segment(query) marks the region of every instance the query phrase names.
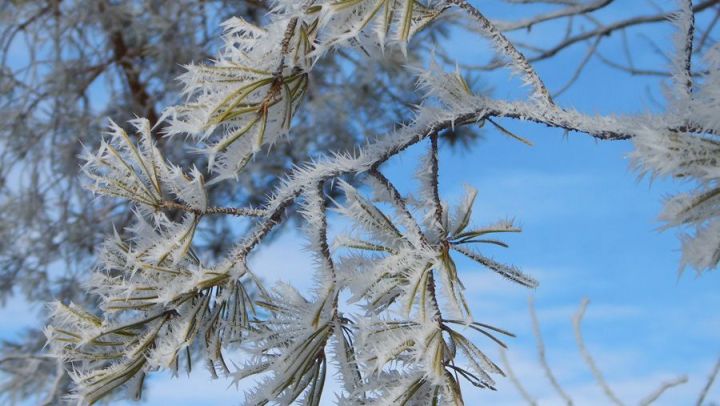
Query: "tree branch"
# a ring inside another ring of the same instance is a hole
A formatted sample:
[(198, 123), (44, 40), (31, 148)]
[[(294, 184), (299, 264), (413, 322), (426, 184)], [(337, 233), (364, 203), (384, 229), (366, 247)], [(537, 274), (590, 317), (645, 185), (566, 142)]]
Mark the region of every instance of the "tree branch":
[(465, 0), (448, 0), (449, 3), (454, 4), (463, 10), (479, 23), (482, 30), (485, 34), (497, 47), (500, 51), (511, 59), (514, 65), (526, 78), (527, 82), (533, 86), (534, 90), (534, 95), (538, 100), (550, 105), (554, 104), (550, 93), (545, 85), (526, 57), (498, 30), (493, 23), (484, 16), (480, 11)]
[[(577, 43), (599, 36), (607, 36), (615, 31), (634, 26), (651, 23), (658, 23), (665, 22), (673, 16), (673, 12), (665, 12), (663, 13), (634, 17), (619, 21), (609, 25), (599, 27), (593, 30), (583, 32), (579, 34), (566, 38), (552, 47), (545, 50), (534, 56), (527, 58), (528, 63), (537, 62), (551, 57), (565, 49)], [(693, 13), (698, 13), (715, 5), (720, 4), (720, 0), (706, 0), (692, 7)], [(504, 66), (503, 62), (498, 61), (486, 65), (480, 69), (487, 70), (493, 70)]]
[(199, 216), (206, 215), (226, 215), (252, 217), (261, 217), (265, 216), (265, 212), (262, 210), (251, 208), (216, 207), (210, 207), (203, 210), (189, 206), (189, 205), (179, 203), (172, 201), (162, 201), (159, 208), (168, 209), (174, 209), (192, 213)]
[(707, 381), (700, 394), (696, 403), (697, 406), (701, 406), (705, 399), (717, 376), (720, 371), (720, 357), (715, 364), (709, 376)]
[(501, 31), (506, 32), (514, 31), (522, 29), (530, 30), (533, 25), (562, 18), (585, 14), (601, 9), (613, 2), (615, 0), (596, 0), (596, 1), (583, 4), (570, 3), (566, 8), (538, 15), (524, 20), (513, 22), (495, 22), (496, 27)]
[(528, 303), (532, 324), (533, 332), (536, 340), (538, 356), (541, 365), (548, 379), (553, 387), (569, 406), (573, 406), (573, 401), (562, 388), (554, 375), (546, 359), (545, 348), (540, 327), (535, 308), (534, 300), (533, 296), (529, 296)]
[(503, 368), (511, 382), (516, 389), (527, 403), (531, 406), (537, 406), (537, 401), (533, 398), (522, 384), (514, 372), (507, 357), (506, 350), (501, 347), (500, 350), (500, 354), (501, 360), (503, 364)]
[(583, 339), (581, 327), (581, 322), (586, 310), (589, 300), (584, 298), (579, 308), (573, 319), (573, 325), (577, 342), (580, 352), (595, 378), (605, 394), (613, 403), (619, 406), (624, 405), (615, 394), (607, 383), (602, 373), (595, 363), (594, 359), (586, 347)]
[(661, 383), (659, 387), (640, 402), (638, 406), (649, 406), (658, 399), (668, 390), (674, 387), (688, 382), (688, 377), (683, 375), (672, 380), (665, 382)]

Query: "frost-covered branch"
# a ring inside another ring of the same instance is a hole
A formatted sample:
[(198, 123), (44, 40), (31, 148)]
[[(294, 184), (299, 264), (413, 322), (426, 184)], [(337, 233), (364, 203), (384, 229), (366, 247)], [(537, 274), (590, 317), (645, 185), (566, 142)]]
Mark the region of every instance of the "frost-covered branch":
[(534, 90), (533, 94), (536, 99), (547, 104), (552, 105), (553, 101), (549, 91), (535, 70), (525, 56), (504, 36), (500, 30), (477, 9), (465, 0), (447, 0), (451, 3), (456, 5), (465, 11), (477, 21), (480, 25), (481, 29), (490, 39), (498, 49), (512, 60), (511, 67), (524, 76), (526, 84), (531, 85)]
[(164, 209), (174, 209), (192, 213), (199, 216), (206, 215), (228, 215), (242, 217), (261, 217), (265, 214), (262, 210), (251, 208), (218, 207), (208, 207), (204, 209), (196, 208), (189, 205), (178, 203), (174, 201), (160, 201), (160, 207)]
[(692, 0), (681, 0), (679, 2), (681, 9), (677, 15), (675, 23), (679, 29), (676, 35), (676, 43), (678, 57), (673, 70), (675, 77), (674, 79), (680, 87), (677, 93), (682, 94), (688, 99), (692, 92), (693, 83), (692, 74), (692, 65), (693, 45), (695, 30), (695, 16), (692, 10), (693, 6)]
[[(672, 225), (697, 224), (706, 245), (687, 260), (692, 266), (717, 264), (720, 254), (715, 219), (706, 229), (705, 222), (716, 215), (716, 146), (717, 68), (695, 83), (668, 113), (627, 117), (588, 115), (557, 105), (530, 60), (481, 11), (465, 1), (361, 0), (295, 2), (277, 1), (262, 27), (238, 18), (225, 22), (225, 45), (212, 65), (189, 65), (183, 77), (187, 101), (166, 110), (156, 126), (172, 140), (188, 135), (205, 158), (205, 172), (193, 166), (188, 170), (169, 162), (158, 147), (149, 120), (135, 119), (136, 138), (114, 123), (96, 152), (88, 148), (83, 156), (88, 188), (98, 194), (131, 202), (133, 223), (104, 241), (99, 266), (88, 286), (101, 299), (97, 313), (71, 303), (56, 303), (46, 335), (55, 354), (70, 366), (77, 399), (92, 403), (125, 385), (139, 398), (146, 374), (162, 369), (190, 369), (194, 352), (202, 352), (213, 374), (229, 375), (236, 382), (254, 376), (256, 385), (246, 393), (246, 404), (287, 403), (320, 404), (330, 364), (338, 367), (343, 386), (337, 396), (345, 404), (464, 404), (460, 380), (478, 388), (495, 389), (495, 375), (505, 375), (472, 338), (477, 336), (506, 349), (509, 332), (474, 319), (456, 259), (459, 255), (519, 285), (535, 289), (540, 283), (517, 267), (489, 257), (484, 248), (509, 246), (496, 235), (521, 231), (510, 220), (475, 226), (472, 211), (478, 193), (469, 186), (461, 202), (453, 207), (441, 199), (439, 184), (439, 142), (452, 131), (490, 121), (505, 136), (527, 143), (493, 119), (505, 118), (584, 134), (600, 140), (635, 140), (637, 165), (655, 173), (700, 177), (709, 191), (671, 204), (667, 221)], [(407, 57), (412, 37), (442, 17), (451, 4), (461, 8), (491, 41), (499, 56), (534, 89), (527, 100), (507, 101), (476, 94), (458, 69), (450, 74), (433, 61), (428, 68), (414, 67), (422, 101), (411, 116), (349, 152), (334, 151), (293, 167), (257, 209), (213, 206), (210, 187), (256, 176), (246, 168), (275, 146), (294, 146), (297, 123), (322, 58), (349, 50), (370, 59), (394, 52)], [(263, 270), (248, 267), (250, 256), (285, 219), (288, 210), (296, 209), (314, 261), (314, 288), (307, 293), (282, 282), (269, 289), (262, 284)], [(197, 249), (197, 231), (210, 215), (245, 216), (250, 227), (220, 258), (210, 259)], [(419, 162), (417, 195), (404, 194), (381, 172), (386, 161), (426, 139), (430, 152)], [(693, 37), (692, 8), (689, 2), (676, 18), (684, 38)], [(331, 210), (352, 224), (351, 232), (330, 232)], [(226, 360), (227, 348), (239, 348), (244, 356), (233, 371)], [(579, 343), (595, 374), (599, 374), (583, 345), (579, 328), (583, 307), (575, 322)], [(569, 16), (568, 10), (540, 18), (539, 23)], [(585, 13), (602, 7), (604, 2), (571, 9)], [(693, 53), (691, 45), (677, 50), (680, 59)], [(546, 366), (554, 387), (570, 402)], [(688, 64), (675, 77), (691, 77)], [(692, 162), (676, 151), (693, 151)], [(706, 244), (716, 249), (709, 258)], [(543, 363), (542, 342), (536, 325)], [(610, 399), (620, 403), (608, 388)]]

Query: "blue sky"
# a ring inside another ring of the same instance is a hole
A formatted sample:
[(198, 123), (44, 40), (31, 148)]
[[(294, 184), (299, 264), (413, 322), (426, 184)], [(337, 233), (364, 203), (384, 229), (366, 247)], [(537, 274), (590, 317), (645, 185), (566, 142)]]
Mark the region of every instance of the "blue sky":
[[(689, 186), (668, 180), (642, 181), (629, 165), (630, 142), (597, 142), (584, 135), (570, 134), (540, 126), (501, 122), (533, 142), (530, 148), (486, 128), (483, 140), (464, 153), (441, 150), (441, 193), (447, 201), (459, 200), (465, 183), (478, 189), (474, 222), (488, 223), (505, 218), (515, 218), (525, 231), (509, 238), (510, 249), (486, 248), (486, 253), (504, 261), (514, 263), (541, 280), (539, 289), (531, 291), (515, 286), (475, 264), (459, 261), (475, 319), (513, 331), (519, 337), (509, 341), (512, 368), (540, 404), (560, 404), (539, 366), (527, 308), (528, 295), (534, 294), (549, 359), (562, 386), (581, 405), (608, 405), (581, 358), (574, 341), (571, 318), (583, 297), (592, 299), (583, 325), (586, 344), (617, 394), (628, 403), (636, 403), (664, 381), (686, 373), (690, 382), (667, 393), (658, 404), (673, 405), (693, 403), (720, 351), (720, 298), (717, 294), (720, 277), (716, 271), (698, 277), (691, 271), (678, 275), (679, 247), (675, 229), (660, 233), (657, 218), (663, 197)], [(587, 113), (638, 113), (657, 110), (646, 89), (661, 101), (657, 79), (629, 76), (592, 61), (576, 85), (557, 100)], [(208, 382), (209, 374), (198, 368), (191, 377), (170, 378), (162, 374), (150, 381), (146, 404), (239, 404), (243, 396), (223, 380)], [(281, 279), (308, 287), (307, 274), (312, 262), (302, 248), (304, 241), (299, 233), (292, 230), (255, 254), (254, 267), (269, 280)], [(586, 51), (586, 45), (579, 45), (560, 54), (555, 60), (535, 65), (552, 89), (559, 88)], [(393, 159), (383, 170), (407, 192), (415, 185), (407, 180), (425, 149), (424, 143)], [(455, 31), (450, 47), (458, 61), (472, 63), (490, 56), (486, 42)], [(466, 388), (466, 404), (525, 404), (508, 382), (501, 382), (497, 393)], [(16, 300), (0, 311), (1, 335), (10, 336), (24, 325), (35, 324), (34, 315), (19, 319), (26, 306)], [(483, 80), (494, 88), (494, 97), (517, 98), (524, 94), (517, 80), (508, 77), (505, 71), (483, 75)], [(634, 32), (629, 35), (637, 46), (632, 53), (637, 65), (661, 69), (665, 61)], [(644, 2), (622, 1), (600, 14), (609, 19), (641, 10), (654, 11)], [(562, 27), (550, 24), (524, 37), (540, 44), (562, 34)], [(642, 29), (668, 48), (672, 32), (667, 24)], [(491, 3), (487, 8), (490, 16), (518, 19), (514, 12)], [(619, 40), (610, 38), (600, 49), (611, 58), (620, 56)], [(478, 343), (497, 359), (495, 347), (478, 337)], [(720, 385), (716, 385), (707, 400), (720, 401)], [(324, 399), (331, 405), (332, 395)]]

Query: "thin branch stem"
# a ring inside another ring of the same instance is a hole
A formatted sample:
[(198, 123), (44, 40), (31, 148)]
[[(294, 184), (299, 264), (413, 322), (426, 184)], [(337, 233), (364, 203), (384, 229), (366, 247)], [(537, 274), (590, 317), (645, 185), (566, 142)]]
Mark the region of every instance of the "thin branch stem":
[[(436, 132), (435, 134), (430, 135), (430, 152), (432, 179), (432, 202), (434, 210), (433, 217), (438, 238), (442, 241), (443, 245), (447, 246), (447, 242), (443, 240), (444, 236), (444, 230), (442, 221), (443, 213), (442, 203), (440, 199), (438, 187), (439, 187), (438, 136)], [(436, 285), (434, 277), (434, 272), (430, 269), (427, 281), (427, 289), (430, 295), (431, 305), (435, 313), (435, 317), (439, 323), (442, 319), (442, 314), (437, 300)]]
[(46, 394), (46, 396), (40, 405), (41, 406), (50, 406), (54, 404), (60, 403), (63, 396), (62, 390), (63, 388), (63, 381), (68, 379), (67, 373), (65, 369), (65, 364), (62, 359), (56, 359), (56, 369), (55, 373), (56, 375), (51, 388)]
[(682, 67), (682, 71), (677, 73), (681, 76), (683, 83), (679, 84), (684, 87), (684, 92), (687, 98), (691, 96), (693, 84), (692, 77), (692, 64), (693, 44), (695, 28), (695, 17), (694, 17), (692, 0), (683, 0), (682, 3), (683, 9), (681, 10), (679, 18), (687, 18), (688, 20), (686, 29), (688, 30), (683, 33), (684, 41), (684, 45), (682, 49), (678, 50), (683, 57), (684, 66)]
[(716, 363), (709, 376), (707, 381), (700, 394), (696, 403), (697, 406), (701, 406), (705, 399), (717, 376), (720, 371), (720, 357)]
[[(333, 279), (333, 285), (337, 284), (337, 277), (334, 262), (331, 255), (329, 245), (327, 239), (327, 214), (324, 206), (322, 202), (324, 202), (323, 191), (324, 181), (321, 181), (314, 185), (314, 191), (312, 192), (314, 196), (309, 197), (317, 201), (315, 203), (319, 202), (320, 207), (315, 208), (320, 216), (319, 224), (313, 225), (318, 228), (318, 235), (320, 250), (325, 267), (330, 272)], [(335, 298), (335, 307), (337, 307), (337, 295)]]
[(501, 52), (507, 56), (513, 61), (513, 65), (525, 75), (526, 79), (534, 88), (534, 95), (538, 100), (550, 105), (554, 104), (550, 93), (540, 77), (524, 55), (504, 36), (500, 30), (476, 8), (465, 0), (448, 0), (449, 3), (454, 4), (463, 10), (478, 22), (482, 30), (498, 48)]
[(495, 22), (496, 27), (500, 30), (504, 32), (514, 31), (524, 29), (530, 30), (534, 25), (566, 17), (572, 17), (578, 15), (587, 14), (605, 7), (614, 1), (612, 0), (597, 0), (592, 2), (579, 4), (574, 3), (562, 9), (535, 16), (524, 20), (513, 22)]
[(599, 368), (597, 366), (593, 358), (585, 345), (581, 329), (581, 322), (589, 303), (589, 299), (583, 299), (577, 312), (573, 318), (573, 323), (576, 340), (578, 346), (581, 354), (596, 380), (606, 396), (607, 396), (612, 403), (619, 406), (624, 406), (621, 400), (617, 397), (608, 384)]
[[(627, 73), (633, 76), (638, 75), (644, 76), (648, 76), (669, 77), (672, 75), (669, 71), (658, 70), (652, 69), (646, 69), (638, 68), (634, 66), (630, 65), (624, 65), (616, 62), (605, 56), (600, 52), (596, 52), (595, 54), (601, 62), (610, 67)], [(699, 76), (708, 72), (693, 72), (692, 75), (695, 76)]]
[[(663, 12), (661, 13), (634, 17), (619, 21), (612, 24), (597, 27), (596, 29), (583, 32), (565, 39), (553, 46), (534, 56), (527, 58), (528, 63), (537, 62), (551, 57), (577, 43), (599, 36), (607, 36), (616, 31), (626, 28), (644, 24), (665, 22), (674, 14), (671, 12)], [(693, 13), (698, 13), (715, 5), (720, 4), (720, 0), (706, 0), (692, 7)], [(485, 65), (484, 70), (494, 70), (505, 65), (500, 61)]]
[(397, 189), (380, 171), (376, 169), (369, 170), (369, 175), (379, 182), (389, 193), (394, 206), (406, 217), (408, 225), (412, 229), (411, 231), (425, 244), (429, 246), (429, 243), (419, 226), (408, 209), (405, 199), (402, 197)]
[(715, 15), (709, 25), (705, 29), (699, 41), (698, 45), (695, 50), (696, 52), (704, 49), (706, 43), (709, 38), (711, 33), (716, 25), (720, 19), (720, 9), (718, 9), (715, 14)]
[(529, 311), (531, 318), (533, 331), (536, 341), (539, 360), (547, 378), (553, 387), (569, 406), (573, 405), (573, 401), (563, 389), (560, 385), (553, 373), (547, 361), (546, 357), (545, 348), (535, 307), (533, 296), (529, 296), (528, 303)]
[(439, 163), (438, 136), (437, 133), (430, 136), (430, 143), (431, 147), (430, 152), (431, 170), (433, 178), (432, 187), (432, 192), (433, 206), (434, 210), (433, 214), (437, 235), (440, 236), (443, 234), (443, 208), (439, 193)]
[(603, 37), (597, 37), (595, 41), (591, 45), (588, 49), (585, 55), (573, 74), (573, 76), (559, 89), (553, 94), (553, 97), (557, 97), (564, 93), (568, 89), (578, 80), (582, 72), (587, 64), (592, 58), (592, 56), (596, 54), (597, 49)]
[(502, 364), (503, 364), (503, 369), (513, 385), (527, 403), (531, 406), (537, 406), (537, 401), (533, 398), (522, 384), (514, 372), (507, 357), (506, 350), (501, 347), (499, 351)]
[(160, 205), (161, 208), (166, 209), (174, 209), (192, 213), (199, 216), (206, 215), (226, 215), (252, 217), (261, 217), (265, 216), (265, 212), (262, 210), (251, 208), (216, 207), (211, 207), (204, 209), (195, 208), (188, 205), (179, 203), (172, 201), (163, 201)]
[(672, 388), (688, 382), (688, 377), (683, 375), (672, 380), (665, 382), (661, 383), (659, 387), (640, 402), (638, 406), (649, 406), (658, 399), (668, 390)]

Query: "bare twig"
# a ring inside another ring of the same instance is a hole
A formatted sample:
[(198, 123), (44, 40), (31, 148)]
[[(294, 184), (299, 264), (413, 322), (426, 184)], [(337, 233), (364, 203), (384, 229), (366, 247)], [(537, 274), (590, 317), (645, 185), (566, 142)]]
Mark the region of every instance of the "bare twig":
[(57, 403), (61, 402), (63, 394), (62, 391), (63, 381), (68, 378), (68, 377), (63, 360), (59, 359), (56, 362), (56, 375), (51, 388), (47, 393), (45, 398), (40, 405), (43, 406), (50, 406)]
[(535, 308), (534, 300), (533, 296), (529, 296), (528, 302), (530, 315), (531, 315), (533, 332), (536, 340), (538, 356), (541, 365), (548, 379), (553, 387), (568, 405), (572, 405), (573, 401), (563, 389), (560, 385), (553, 373), (546, 359), (545, 348)]
[(622, 406), (623, 402), (618, 398), (607, 383), (602, 373), (595, 363), (593, 358), (587, 349), (584, 342), (581, 329), (581, 322), (586, 310), (589, 301), (586, 297), (581, 303), (579, 308), (573, 319), (573, 323), (577, 344), (581, 354), (596, 380), (609, 400), (616, 405)]
[(614, 0), (598, 0), (587, 3), (579, 4), (571, 4), (567, 7), (562, 9), (534, 16), (524, 20), (513, 22), (496, 22), (495, 24), (499, 30), (506, 32), (524, 29), (530, 29), (533, 25), (566, 17), (570, 17), (584, 14), (592, 12), (602, 8), (610, 4)]
[(720, 371), (720, 358), (719, 358), (710, 374), (706, 383), (702, 390), (696, 403), (697, 406), (701, 406), (705, 399), (717, 376)]
[(504, 370), (507, 376), (510, 380), (513, 385), (527, 403), (532, 406), (536, 406), (538, 404), (536, 400), (529, 394), (515, 374), (511, 366), (506, 354), (506, 350), (501, 347), (499, 351)]
[(701, 37), (695, 50), (697, 52), (702, 50), (710, 37), (710, 34), (720, 19), (720, 9), (717, 9), (715, 15), (709, 25), (705, 29)]
[(573, 85), (577, 81), (588, 62), (591, 60), (592, 56), (596, 54), (597, 49), (603, 37), (597, 37), (595, 41), (588, 48), (586, 54), (578, 66), (570, 79), (559, 89), (553, 94), (553, 97), (558, 97)]
[(658, 399), (663, 394), (669, 389), (682, 384), (687, 383), (688, 377), (683, 375), (672, 380), (665, 382), (661, 383), (659, 387), (645, 398), (638, 404), (641, 406), (646, 406), (650, 405)]
[[(673, 16), (673, 12), (662, 12), (656, 14), (633, 17), (607, 25), (600, 26), (592, 30), (585, 31), (570, 37), (566, 38), (555, 45), (536, 55), (527, 58), (528, 63), (536, 62), (547, 59), (566, 49), (573, 45), (598, 36), (607, 36), (614, 32), (630, 27), (646, 24), (659, 23), (665, 22)], [(692, 9), (694, 13), (698, 13), (720, 3), (720, 0), (706, 0), (693, 6)], [(493, 70), (504, 66), (504, 62), (497, 61), (489, 64), (485, 65), (484, 70)]]

